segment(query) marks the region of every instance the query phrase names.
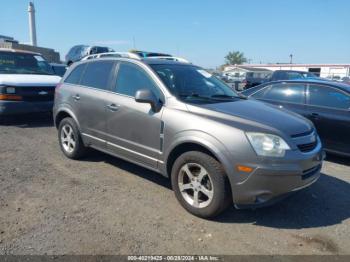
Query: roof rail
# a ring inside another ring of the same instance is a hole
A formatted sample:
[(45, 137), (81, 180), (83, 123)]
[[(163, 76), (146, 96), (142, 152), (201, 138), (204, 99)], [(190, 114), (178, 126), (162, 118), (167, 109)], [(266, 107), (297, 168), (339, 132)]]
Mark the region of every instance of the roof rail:
[(141, 60), (140, 56), (136, 54), (129, 52), (106, 52), (104, 53), (92, 54), (84, 57), (82, 60), (87, 60), (99, 58), (108, 57), (117, 57), (130, 58), (134, 59)]
[[(144, 59), (144, 57), (139, 57), (141, 56), (137, 54), (132, 52), (106, 52), (104, 53), (92, 54), (84, 57), (81, 61), (99, 58), (108, 57), (118, 57), (129, 58), (139, 60)], [(189, 61), (185, 59), (180, 57), (168, 56), (153, 56), (149, 57), (146, 57), (146, 59), (162, 59), (167, 60), (176, 61), (184, 63), (190, 63)]]

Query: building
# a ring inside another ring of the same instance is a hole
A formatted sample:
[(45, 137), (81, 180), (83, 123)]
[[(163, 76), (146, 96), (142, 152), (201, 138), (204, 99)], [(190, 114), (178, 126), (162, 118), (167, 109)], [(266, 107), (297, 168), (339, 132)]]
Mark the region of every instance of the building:
[(21, 44), (16, 40), (12, 37), (0, 35), (0, 48), (5, 48), (22, 50), (34, 52), (42, 54), (45, 59), (50, 63), (60, 63), (60, 54), (53, 49), (35, 46), (25, 44)]
[(321, 77), (325, 78), (336, 79), (340, 79), (344, 77), (350, 77), (350, 64), (299, 64), (277, 63), (275, 64), (254, 64), (234, 65), (230, 65), (225, 67), (224, 72), (228, 71), (229, 72), (238, 68), (244, 68), (245, 70), (250, 69), (254, 71), (257, 69), (264, 69), (273, 71), (280, 70), (289, 70), (304, 71), (311, 72)]

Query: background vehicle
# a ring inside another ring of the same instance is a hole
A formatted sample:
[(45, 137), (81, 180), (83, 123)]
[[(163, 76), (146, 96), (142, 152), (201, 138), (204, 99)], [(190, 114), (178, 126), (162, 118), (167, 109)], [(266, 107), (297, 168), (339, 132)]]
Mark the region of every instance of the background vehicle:
[(271, 75), (271, 76), (266, 79), (266, 82), (283, 80), (287, 80), (304, 79), (315, 79), (319, 80), (321, 79), (314, 74), (309, 72), (302, 71), (286, 70), (275, 70)]
[(52, 111), (55, 87), (61, 78), (55, 75), (52, 68), (40, 54), (31, 52), (8, 49), (0, 49), (0, 116), (37, 112), (47, 112)]
[(52, 67), (54, 74), (62, 77), (66, 71), (67, 67), (65, 64), (51, 63), (50, 64), (51, 68)]
[(78, 159), (85, 153), (87, 147), (91, 147), (141, 165), (171, 178), (176, 197), (184, 208), (197, 216), (210, 217), (217, 215), (232, 202), (238, 207), (243, 207), (265, 205), (292, 192), (308, 186), (318, 179), (322, 163), (322, 146), (312, 123), (295, 114), (291, 114), (262, 103), (244, 98), (208, 72), (194, 65), (161, 59), (104, 58), (87, 60), (73, 65), (56, 90), (54, 112), (55, 125), (58, 129), (59, 143), (64, 154), (69, 158)]
[(172, 55), (163, 53), (153, 52), (146, 51), (134, 50), (130, 50), (130, 53), (132, 53), (136, 54), (141, 58), (159, 57), (172, 57)]
[(253, 98), (277, 105), (278, 107), (287, 109), (295, 112), (307, 118), (313, 122), (316, 127), (326, 150), (336, 153), (350, 156), (350, 86), (336, 82), (332, 82), (309, 80), (294, 80), (292, 81), (279, 81), (266, 83), (251, 89), (241, 92), (243, 94)]
[(113, 50), (107, 47), (95, 46), (81, 45), (78, 45), (74, 46), (70, 49), (65, 58), (67, 66), (68, 65), (69, 66), (74, 62), (80, 61), (82, 58), (88, 55), (102, 53), (110, 52), (113, 51)]
[(271, 73), (272, 72), (247, 72), (246, 75), (245, 79), (243, 79), (244, 90), (261, 84), (262, 83), (266, 82), (269, 77), (270, 77)]
[(342, 83), (350, 85), (350, 77), (343, 77), (342, 79)]

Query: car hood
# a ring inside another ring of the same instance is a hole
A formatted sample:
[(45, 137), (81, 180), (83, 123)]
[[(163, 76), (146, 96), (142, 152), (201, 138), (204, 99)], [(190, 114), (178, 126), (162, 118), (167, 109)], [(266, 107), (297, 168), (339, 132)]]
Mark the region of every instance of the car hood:
[(56, 86), (59, 82), (61, 79), (61, 77), (54, 75), (47, 75), (25, 74), (0, 74), (0, 85), (19, 86)]
[(290, 136), (291, 135), (301, 134), (310, 131), (313, 127), (311, 123), (303, 117), (299, 115), (289, 111), (275, 107), (275, 106), (252, 100), (240, 100), (238, 101), (221, 103), (198, 105), (189, 105), (188, 108), (191, 112), (200, 114), (215, 118), (221, 118), (226, 121), (228, 120), (236, 123), (240, 123), (246, 127), (251, 131), (255, 128), (282, 132)]

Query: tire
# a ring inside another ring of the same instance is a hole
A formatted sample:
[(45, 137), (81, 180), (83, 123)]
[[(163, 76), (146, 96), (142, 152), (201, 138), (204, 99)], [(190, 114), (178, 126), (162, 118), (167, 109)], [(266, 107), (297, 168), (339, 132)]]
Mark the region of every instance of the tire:
[(204, 218), (211, 218), (218, 215), (227, 208), (230, 203), (232, 203), (230, 186), (226, 175), (222, 166), (216, 159), (209, 155), (198, 151), (189, 151), (177, 158), (172, 168), (171, 178), (172, 186), (176, 197), (182, 206), (193, 215)]
[(87, 149), (83, 143), (79, 130), (76, 123), (72, 118), (68, 117), (62, 120), (59, 125), (58, 132), (58, 136), (60, 147), (65, 156), (71, 159), (76, 159), (76, 160), (81, 158), (86, 154), (87, 150)]

